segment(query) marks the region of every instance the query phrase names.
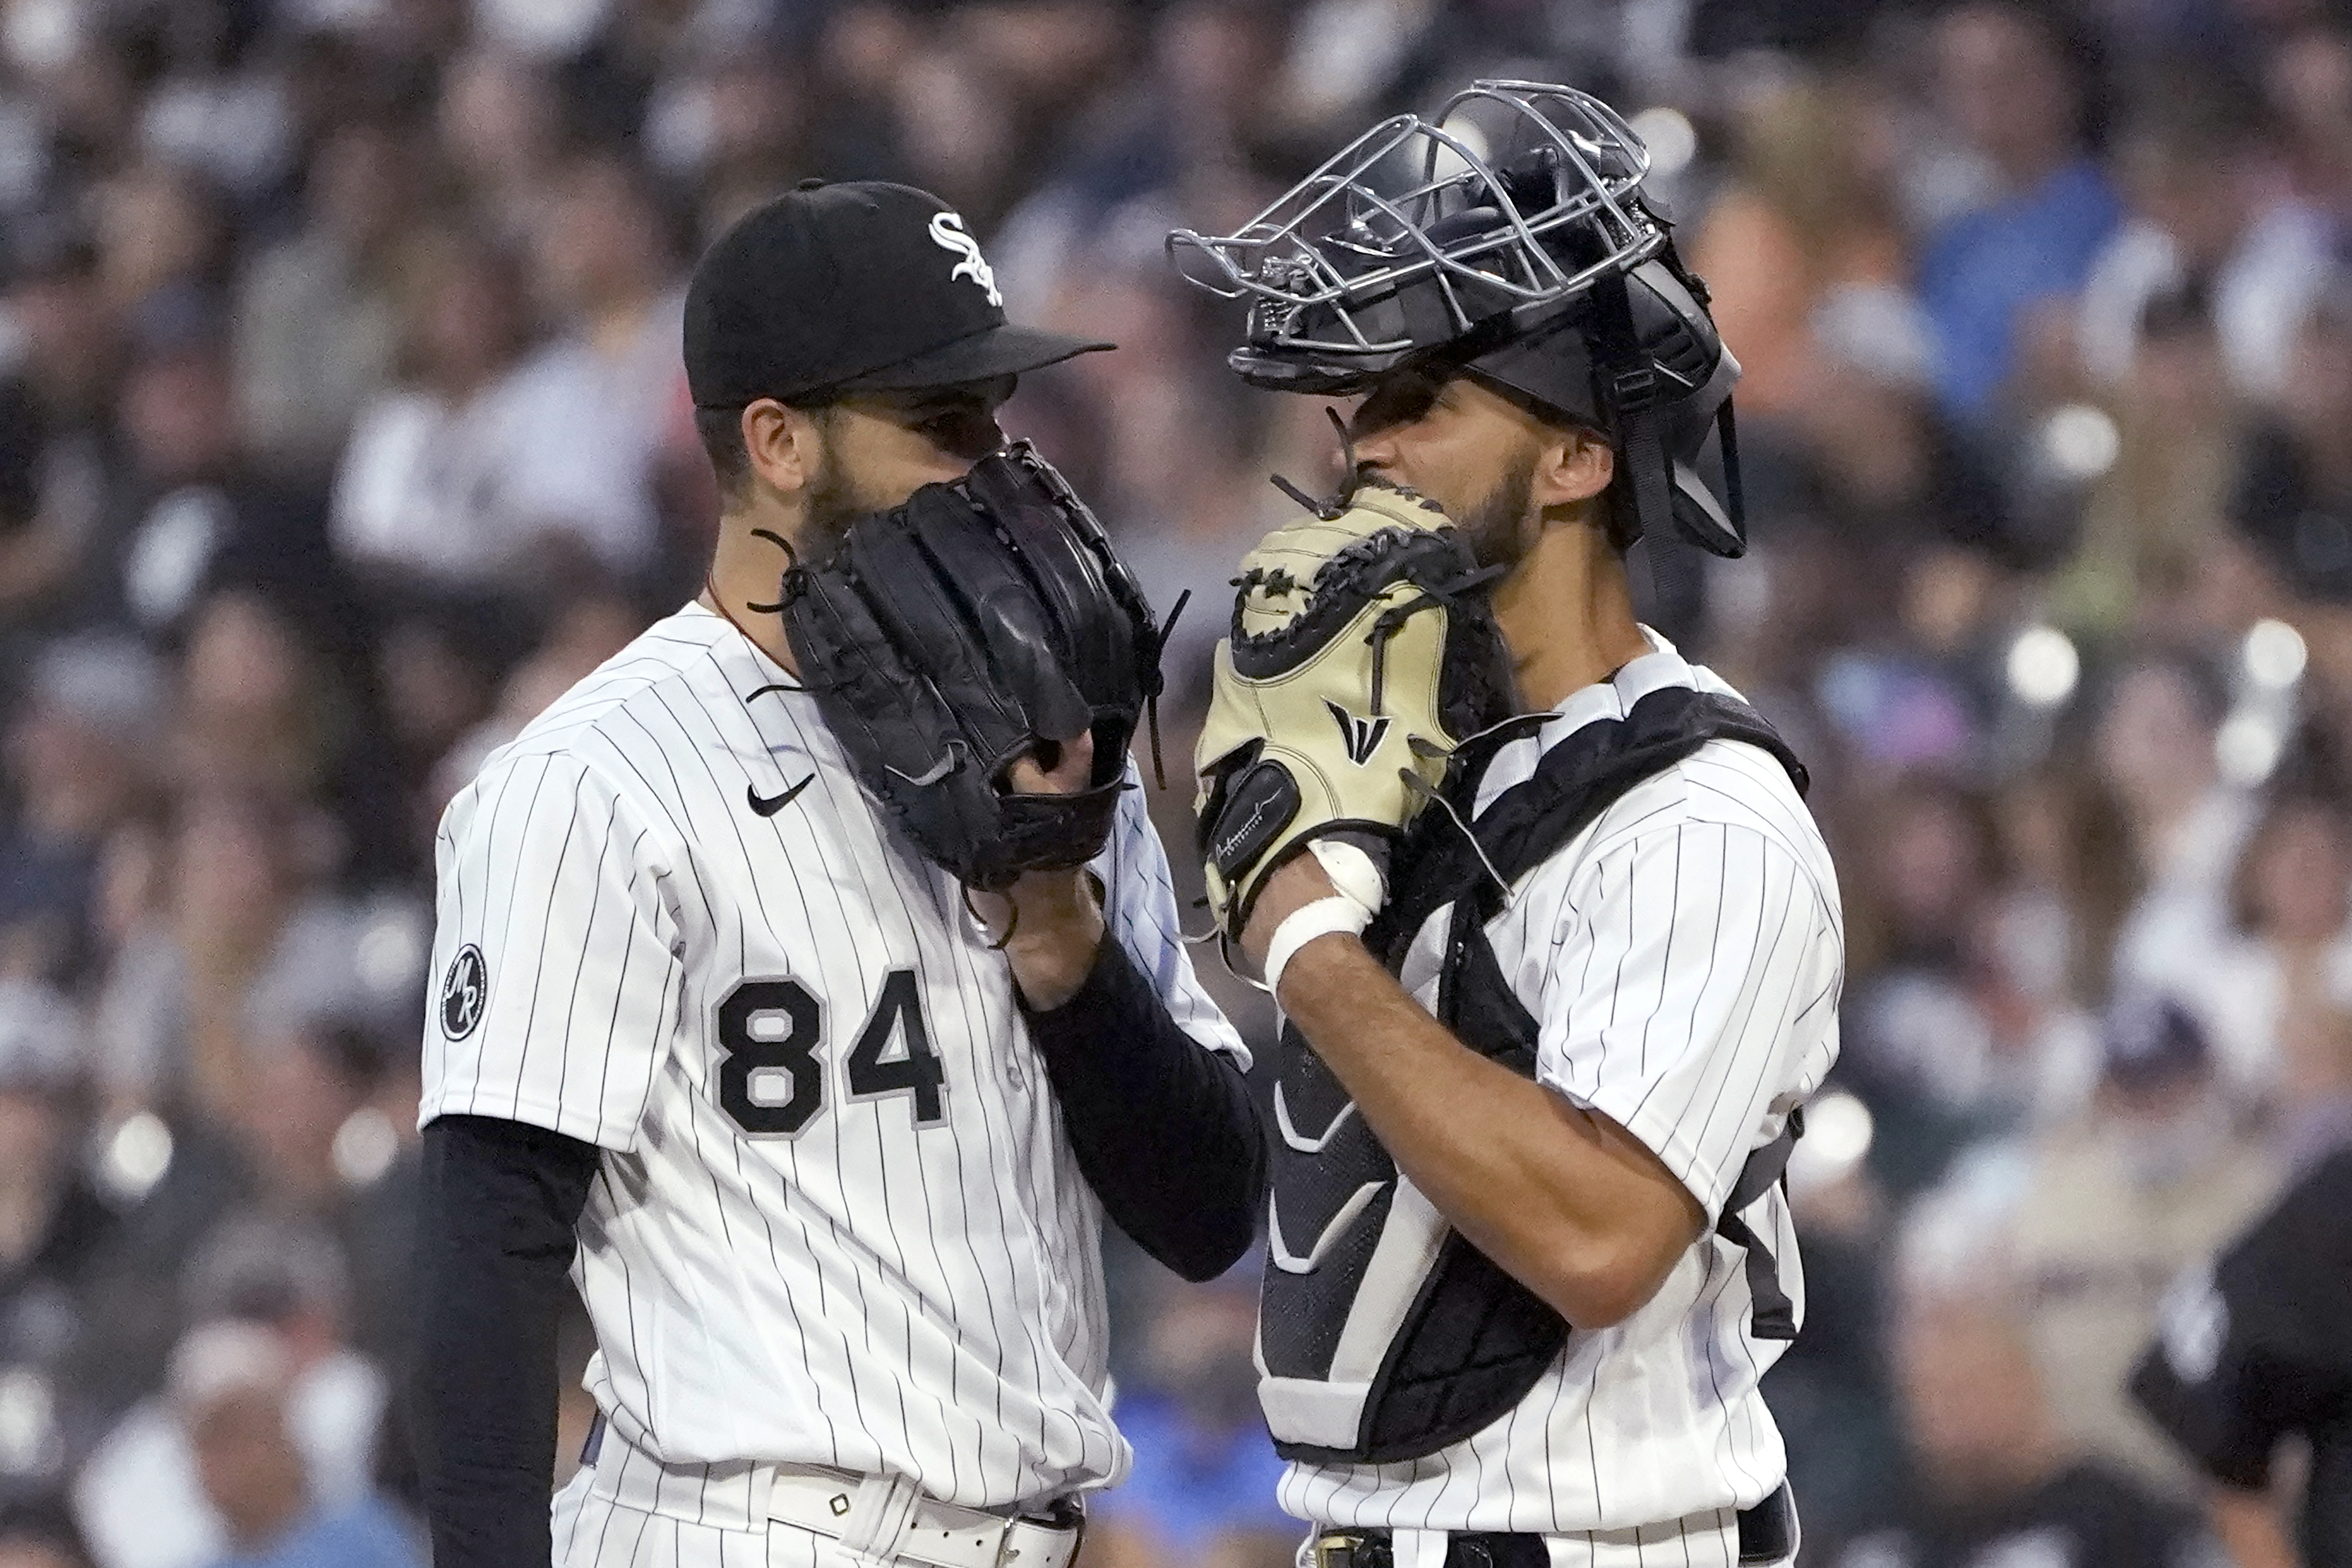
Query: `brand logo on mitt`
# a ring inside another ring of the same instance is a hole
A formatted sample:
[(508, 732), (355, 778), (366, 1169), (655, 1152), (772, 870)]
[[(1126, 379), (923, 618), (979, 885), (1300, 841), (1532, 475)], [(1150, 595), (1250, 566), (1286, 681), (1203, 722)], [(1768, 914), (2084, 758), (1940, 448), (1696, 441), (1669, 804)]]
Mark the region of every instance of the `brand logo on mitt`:
[(1217, 864), (1222, 871), (1227, 865), (1242, 857), (1250, 842), (1256, 837), (1275, 803), (1271, 798), (1255, 802), (1247, 816), (1216, 837), (1211, 847), (1210, 858)]
[(990, 265), (984, 260), (976, 241), (969, 234), (960, 215), (950, 210), (935, 215), (929, 226), (929, 237), (940, 247), (963, 258), (950, 270), (950, 279), (970, 278), (983, 289), (991, 305), (1001, 307), (1003, 302)]
[(1360, 766), (1366, 765), (1381, 744), (1391, 721), (1390, 717), (1365, 718), (1354, 715), (1332, 700), (1326, 698), (1326, 706), (1339, 728), (1346, 751), (1350, 761)]
[(479, 948), (470, 943), (462, 947), (454, 958), (445, 978), (440, 999), (440, 1020), (446, 1036), (452, 1040), (461, 1040), (471, 1033), (484, 1014), (487, 997), (487, 965)]

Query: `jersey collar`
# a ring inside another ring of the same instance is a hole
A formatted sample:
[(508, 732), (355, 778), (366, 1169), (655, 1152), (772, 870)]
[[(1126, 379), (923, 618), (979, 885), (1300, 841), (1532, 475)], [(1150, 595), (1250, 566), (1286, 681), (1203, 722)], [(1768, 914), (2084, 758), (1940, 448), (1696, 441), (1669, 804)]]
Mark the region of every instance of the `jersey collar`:
[(715, 647), (739, 643), (752, 661), (762, 683), (799, 685), (797, 681), (763, 648), (730, 618), (704, 605), (698, 599), (691, 599), (686, 605), (679, 614), (700, 621), (702, 632)]
[(1622, 719), (1640, 700), (1660, 689), (1681, 686), (1736, 697), (1739, 694), (1707, 669), (1686, 661), (1669, 640), (1644, 625), (1639, 628), (1651, 651), (1626, 663), (1609, 679), (1572, 692), (1554, 707), (1549, 717), (1532, 733), (1500, 747), (1482, 775), (1473, 805), (1473, 816), (1483, 814), (1504, 791), (1532, 777), (1547, 750), (1591, 722)]

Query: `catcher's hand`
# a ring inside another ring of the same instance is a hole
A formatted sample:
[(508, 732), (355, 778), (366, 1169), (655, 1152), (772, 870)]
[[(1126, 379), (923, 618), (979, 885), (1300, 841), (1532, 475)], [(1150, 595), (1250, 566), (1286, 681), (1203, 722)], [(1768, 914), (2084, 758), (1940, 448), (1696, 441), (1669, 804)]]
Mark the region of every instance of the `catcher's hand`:
[(1333, 836), (1364, 851), (1383, 872), (1389, 847), (1444, 778), (1448, 756), (1463, 740), (1510, 714), (1510, 666), (1480, 574), (1466, 545), (1435, 503), (1373, 479), (1360, 485), (1346, 502), (1273, 531), (1243, 562), (1230, 637), (1216, 648), (1212, 702), (1195, 756), (1202, 786), (1196, 804), (1211, 909), (1221, 931), (1238, 938), (1266, 878), (1316, 839)]
[[(960, 481), (925, 486), (895, 510), (858, 520), (827, 559), (794, 565), (785, 577), (782, 615), (799, 672), (866, 791), (921, 853), (974, 889), (1003, 889), (1025, 871), (1078, 867), (1101, 852), (1115, 815), (1131, 736), (1146, 703), (1160, 691), (1159, 638), (1147, 602), (1091, 513), (1026, 442), (982, 459)], [(1091, 737), (1091, 776), (1074, 792), (1040, 793), (1013, 790), (1013, 765), (1028, 758), (1052, 774), (1064, 742)]]

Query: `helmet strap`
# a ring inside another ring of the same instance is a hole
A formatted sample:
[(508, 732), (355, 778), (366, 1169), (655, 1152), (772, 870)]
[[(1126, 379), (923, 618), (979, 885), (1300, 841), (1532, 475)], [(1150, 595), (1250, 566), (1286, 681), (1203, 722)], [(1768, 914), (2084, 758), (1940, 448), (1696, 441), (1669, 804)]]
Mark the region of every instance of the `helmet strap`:
[(1659, 520), (1671, 520), (1673, 503), (1672, 475), (1654, 409), (1644, 408), (1621, 416), (1621, 453), (1628, 474), (1624, 476), (1633, 501), (1634, 525), (1624, 541), (1628, 544), (1646, 535)]
[(1727, 510), (1735, 534), (1743, 542), (1747, 537), (1743, 487), (1739, 465), (1733, 395), (1727, 395), (1717, 414), (1716, 421), (1725, 479)]
[(1661, 376), (1642, 349), (1634, 331), (1626, 274), (1613, 271), (1598, 281), (1593, 290), (1597, 382), (1614, 422), (1622, 468), (1612, 488), (1618, 491), (1616, 534), (1626, 548), (1673, 516), (1673, 476), (1661, 426)]

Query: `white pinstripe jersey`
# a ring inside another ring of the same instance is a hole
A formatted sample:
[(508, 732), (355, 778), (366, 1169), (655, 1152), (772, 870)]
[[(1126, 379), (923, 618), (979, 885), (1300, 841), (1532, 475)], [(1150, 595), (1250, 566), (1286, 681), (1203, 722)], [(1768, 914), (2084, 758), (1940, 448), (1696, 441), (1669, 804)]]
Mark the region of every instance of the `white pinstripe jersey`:
[[(1502, 972), (1539, 1025), (1538, 1079), (1574, 1102), (1606, 1114), (1652, 1148), (1715, 1219), (1749, 1152), (1780, 1134), (1788, 1110), (1816, 1089), (1835, 1058), (1843, 936), (1834, 873), (1818, 830), (1778, 762), (1754, 746), (1718, 741), (1632, 789), (1522, 881), (1486, 931)], [(1382, 1465), (1292, 1465), (1280, 1489), (1285, 1510), (1318, 1523), (1415, 1531), (1488, 1531), (1552, 1534), (1555, 1564), (1730, 1564), (1733, 1512), (1768, 1495), (1786, 1471), (1781, 1441), (1757, 1385), (1782, 1347), (1748, 1335), (1751, 1301), (1740, 1252), (1708, 1229), (1676, 1266), (1654, 1298), (1619, 1327), (1575, 1334), (1559, 1362), (1513, 1410), (1483, 1430), (1421, 1460)], [(1730, 694), (1727, 685), (1651, 634), (1654, 651), (1561, 702), (1552, 721), (1498, 753), (1482, 783), (1476, 810), (1532, 773), (1544, 750), (1588, 722), (1621, 717), (1647, 692), (1679, 684)], [(1746, 1215), (1778, 1259), (1781, 1282), (1801, 1310), (1803, 1284), (1785, 1203), (1775, 1187)], [(1432, 1005), (1450, 907), (1433, 915), (1404, 964), (1403, 984)]]
[[(935, 1498), (980, 1507), (1032, 1502), (1119, 1479), (1129, 1455), (1108, 1414), (1099, 1205), (1075, 1164), (1044, 1069), (1015, 1005), (1008, 967), (964, 911), (957, 884), (885, 831), (806, 694), (724, 618), (692, 605), (652, 627), (501, 749), (446, 809), (439, 838), (436, 973), (445, 979), (426, 1021), (423, 1120), (457, 1112), (514, 1119), (595, 1143), (604, 1152), (579, 1230), (574, 1276), (599, 1337), (588, 1386), (629, 1445), (686, 1471), (685, 1518), (740, 1513), (744, 1461), (801, 1462), (905, 1475)], [(1111, 930), (1194, 1039), (1247, 1061), (1239, 1039), (1198, 986), (1181, 941), (1164, 855), (1137, 791), (1125, 799), (1099, 873)]]

